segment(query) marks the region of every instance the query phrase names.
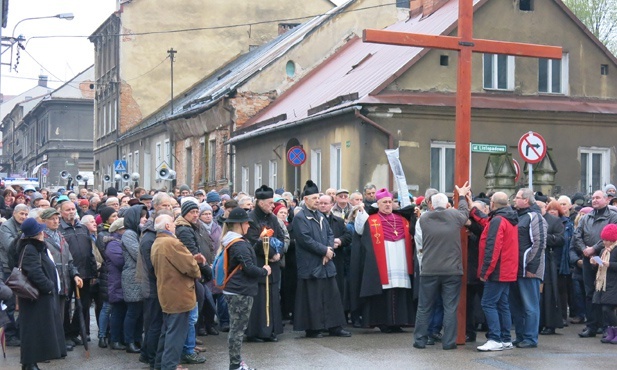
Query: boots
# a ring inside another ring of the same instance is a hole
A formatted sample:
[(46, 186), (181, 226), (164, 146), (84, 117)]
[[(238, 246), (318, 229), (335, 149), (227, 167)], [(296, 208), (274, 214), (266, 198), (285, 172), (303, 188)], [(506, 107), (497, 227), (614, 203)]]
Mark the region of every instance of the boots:
[(603, 343), (612, 343), (617, 344), (617, 329), (614, 327), (607, 327), (606, 332), (606, 336), (600, 340)]

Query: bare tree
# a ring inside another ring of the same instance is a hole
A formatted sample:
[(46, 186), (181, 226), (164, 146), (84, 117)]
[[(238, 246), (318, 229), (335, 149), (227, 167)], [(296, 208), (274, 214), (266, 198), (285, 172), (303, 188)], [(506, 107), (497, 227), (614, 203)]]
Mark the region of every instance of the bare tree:
[(613, 54), (617, 54), (617, 0), (562, 0), (572, 11), (588, 28)]

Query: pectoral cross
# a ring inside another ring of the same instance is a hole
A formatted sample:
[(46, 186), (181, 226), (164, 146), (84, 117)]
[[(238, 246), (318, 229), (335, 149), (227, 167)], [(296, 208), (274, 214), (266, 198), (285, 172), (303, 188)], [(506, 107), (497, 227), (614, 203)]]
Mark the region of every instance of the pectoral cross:
[(398, 236), (398, 233), (395, 229), (394, 232), (395, 236)]
[[(372, 220), (373, 224), (371, 226), (375, 228), (376, 230), (377, 231), (377, 227), (380, 226), (381, 226), (378, 222), (378, 221), (374, 219)], [(377, 233), (376, 231), (374, 235), (376, 243), (380, 243), (380, 238), (381, 234)]]

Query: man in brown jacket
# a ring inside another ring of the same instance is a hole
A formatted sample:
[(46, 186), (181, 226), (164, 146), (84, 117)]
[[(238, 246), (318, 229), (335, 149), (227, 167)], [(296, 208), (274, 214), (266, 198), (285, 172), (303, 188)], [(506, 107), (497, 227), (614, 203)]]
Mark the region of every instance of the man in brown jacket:
[[(193, 256), (189, 251), (175, 236), (175, 226), (173, 218), (168, 215), (161, 215), (155, 219), (155, 228), (157, 235), (151, 250), (151, 258), (157, 280), (158, 296), (163, 313), (163, 324), (156, 357), (155, 368), (163, 370), (175, 370), (180, 361), (184, 342), (188, 334), (190, 312), (196, 307), (195, 279), (200, 277), (200, 271), (198, 263), (205, 264), (205, 258), (200, 254)], [(180, 287), (187, 287), (181, 290)]]

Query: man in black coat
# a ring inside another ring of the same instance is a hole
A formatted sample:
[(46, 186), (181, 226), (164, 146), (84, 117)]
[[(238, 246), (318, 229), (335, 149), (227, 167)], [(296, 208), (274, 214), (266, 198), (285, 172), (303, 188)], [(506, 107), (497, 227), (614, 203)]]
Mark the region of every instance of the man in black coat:
[[(75, 267), (79, 270), (79, 275), (83, 281), (83, 286), (80, 290), (83, 313), (86, 329), (89, 336), (90, 320), (89, 312), (91, 297), (90, 288), (92, 279), (96, 277), (96, 261), (92, 249), (92, 242), (87, 227), (79, 222), (76, 216), (76, 208), (74, 203), (70, 201), (63, 201), (60, 206), (60, 213), (61, 217), (59, 230), (68, 243)], [(65, 310), (65, 335), (72, 340), (75, 345), (81, 345), (86, 338), (77, 338), (79, 331), (79, 320), (77, 311), (74, 311), (72, 319), (69, 320), (70, 314), (70, 305), (66, 305)], [(74, 284), (69, 295), (74, 291)]]
[(325, 217), (333, 233), (334, 239), (333, 246), (335, 253), (333, 260), (337, 273), (336, 278), (343, 305), (343, 306), (347, 311), (349, 308), (349, 303), (345, 299), (345, 288), (346, 284), (345, 271), (345, 254), (344, 250), (348, 249), (351, 243), (352, 236), (343, 219), (334, 215), (331, 211), (334, 205), (334, 201), (331, 195), (324, 195), (319, 198), (319, 210)]
[(337, 273), (332, 259), (335, 255), (334, 248), (334, 236), (330, 227), (322, 213), (318, 211), (319, 191), (316, 185), (309, 179), (304, 188), (304, 204), (293, 220), (293, 230), (296, 243), (296, 254), (298, 277), (294, 318), (294, 331), (306, 331), (307, 337), (316, 338), (322, 338), (321, 330), (327, 329), (331, 336), (350, 337), (351, 333), (341, 328), (346, 322), (339, 291), (335, 277)]
[[(255, 190), (256, 205), (253, 211), (249, 212), (249, 227), (246, 237), (255, 250), (257, 258), (257, 265), (265, 265), (265, 253), (261, 233), (266, 228), (273, 230), (272, 238), (276, 238), (279, 243), (271, 240), (268, 253), (269, 264), (272, 272), (270, 276), (260, 278), (258, 293), (255, 297), (246, 333), (248, 341), (256, 342), (271, 341), (276, 342), (278, 334), (283, 332), (281, 308), (280, 304), (279, 283), (281, 276), (280, 260), (282, 256), (284, 235), (277, 218), (272, 212), (274, 208), (274, 190), (263, 184), (261, 187)], [(269, 304), (270, 326), (266, 323), (266, 283), (269, 284)]]

